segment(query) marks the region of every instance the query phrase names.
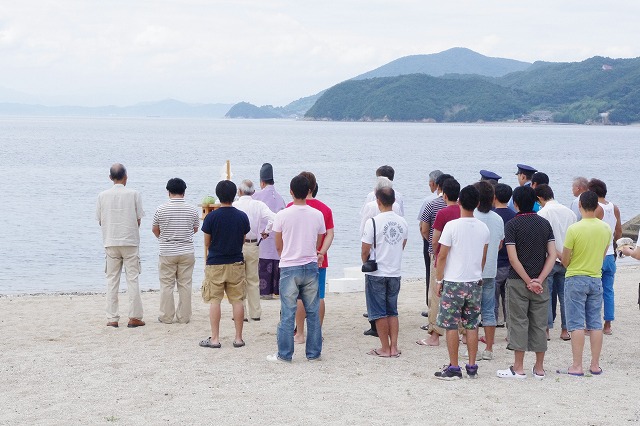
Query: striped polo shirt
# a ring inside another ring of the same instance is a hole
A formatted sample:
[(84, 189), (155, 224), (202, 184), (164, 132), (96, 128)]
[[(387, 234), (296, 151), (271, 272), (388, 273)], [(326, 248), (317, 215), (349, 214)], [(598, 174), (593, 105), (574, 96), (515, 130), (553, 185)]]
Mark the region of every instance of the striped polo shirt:
[(160, 232), (159, 240), (160, 256), (176, 256), (186, 254), (194, 253), (193, 235), (195, 229), (199, 228), (200, 223), (199, 214), (199, 210), (195, 207), (185, 203), (184, 198), (173, 198), (164, 204), (159, 206), (153, 217), (153, 226), (159, 226)]

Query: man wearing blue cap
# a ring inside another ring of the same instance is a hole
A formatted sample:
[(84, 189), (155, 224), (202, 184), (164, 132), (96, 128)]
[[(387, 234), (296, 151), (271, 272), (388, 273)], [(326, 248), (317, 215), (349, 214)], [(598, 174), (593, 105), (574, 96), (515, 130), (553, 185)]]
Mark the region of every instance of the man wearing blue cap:
[[(533, 167), (523, 164), (517, 164), (517, 170), (516, 175), (518, 179), (519, 186), (530, 186), (533, 175), (538, 170)], [(513, 203), (513, 199), (511, 199), (508, 204), (508, 207), (515, 212), (516, 211)]]
[(479, 180), (484, 181), (494, 181), (497, 183), (502, 177), (499, 175), (491, 171), (485, 170), (480, 170), (481, 179)]

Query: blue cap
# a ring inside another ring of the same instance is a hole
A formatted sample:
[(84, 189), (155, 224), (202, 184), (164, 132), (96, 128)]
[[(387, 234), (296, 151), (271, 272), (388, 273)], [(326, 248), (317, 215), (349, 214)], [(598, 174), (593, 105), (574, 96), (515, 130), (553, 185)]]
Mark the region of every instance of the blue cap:
[(497, 181), (502, 178), (501, 176), (491, 171), (485, 170), (480, 170), (480, 173), (482, 180), (488, 180), (492, 179)]
[(518, 168), (517, 172), (515, 173), (516, 175), (521, 173), (530, 174), (537, 172), (537, 169), (528, 165), (522, 164), (517, 164), (517, 168)]

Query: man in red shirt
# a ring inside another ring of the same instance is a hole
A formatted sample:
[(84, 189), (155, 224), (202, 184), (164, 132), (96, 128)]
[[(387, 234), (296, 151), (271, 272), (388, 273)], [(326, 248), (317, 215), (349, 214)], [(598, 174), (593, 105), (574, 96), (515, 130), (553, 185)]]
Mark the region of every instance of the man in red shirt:
[[(307, 205), (320, 211), (323, 215), (326, 229), (326, 233), (322, 239), (318, 253), (323, 255), (323, 259), (322, 264), (318, 265), (319, 276), (318, 279), (318, 294), (320, 301), (319, 314), (321, 327), (322, 326), (325, 312), (325, 303), (326, 269), (328, 266), (328, 259), (327, 252), (332, 243), (334, 236), (334, 226), (332, 212), (330, 208), (322, 202), (314, 198), (317, 191), (317, 183), (315, 175), (311, 172), (303, 171), (300, 175), (306, 177), (310, 183), (309, 188), (309, 193), (306, 199)], [(302, 303), (301, 299), (298, 299), (298, 307), (296, 315), (296, 332), (294, 342), (300, 344), (305, 342), (304, 328), (306, 312)], [(292, 203), (286, 206), (289, 207)]]

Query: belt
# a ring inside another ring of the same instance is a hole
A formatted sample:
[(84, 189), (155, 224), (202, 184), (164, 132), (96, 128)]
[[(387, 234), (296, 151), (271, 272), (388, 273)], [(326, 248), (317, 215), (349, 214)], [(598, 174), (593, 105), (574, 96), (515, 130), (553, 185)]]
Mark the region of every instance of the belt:
[(245, 239), (244, 242), (247, 243), (257, 243), (258, 240), (256, 239)]

